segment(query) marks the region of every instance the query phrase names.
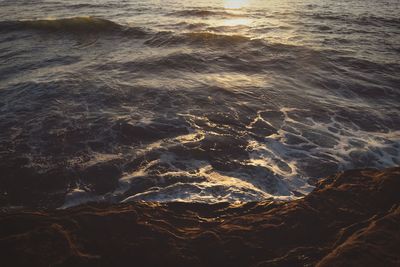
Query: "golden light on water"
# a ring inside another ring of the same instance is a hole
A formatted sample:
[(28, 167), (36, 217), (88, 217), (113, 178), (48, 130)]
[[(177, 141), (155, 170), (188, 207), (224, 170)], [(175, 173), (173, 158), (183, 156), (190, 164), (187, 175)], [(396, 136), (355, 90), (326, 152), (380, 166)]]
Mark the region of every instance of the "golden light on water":
[(252, 20), (248, 18), (236, 18), (232, 19), (228, 19), (224, 20), (222, 24), (225, 26), (238, 26), (242, 25), (243, 26), (247, 26), (251, 24)]
[[(239, 9), (244, 7), (247, 5), (249, 0), (224, 0), (224, 8), (229, 9)], [(234, 18), (226, 19), (223, 24), (225, 26), (232, 26), (245, 25), (249, 25), (251, 22), (252, 21), (248, 18), (243, 17), (243, 18), (237, 17), (239, 18)]]
[(248, 0), (224, 0), (224, 7), (228, 9), (239, 9), (243, 7), (247, 4)]

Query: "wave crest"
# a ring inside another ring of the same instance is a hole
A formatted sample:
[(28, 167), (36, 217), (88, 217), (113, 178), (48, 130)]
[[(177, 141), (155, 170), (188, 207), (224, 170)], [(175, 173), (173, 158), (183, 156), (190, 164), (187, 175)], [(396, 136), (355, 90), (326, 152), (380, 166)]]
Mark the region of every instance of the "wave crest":
[[(126, 30), (123, 26), (119, 24), (109, 20), (95, 17), (70, 17), (72, 18), (52, 19), (30, 20), (10, 21), (6, 21), (0, 22), (0, 32), (15, 31), (34, 30), (52, 33), (52, 32), (61, 33), (76, 33), (74, 34), (84, 33), (116, 32)], [(126, 31), (138, 33), (145, 34), (144, 30), (140, 32), (137, 28), (130, 28)]]

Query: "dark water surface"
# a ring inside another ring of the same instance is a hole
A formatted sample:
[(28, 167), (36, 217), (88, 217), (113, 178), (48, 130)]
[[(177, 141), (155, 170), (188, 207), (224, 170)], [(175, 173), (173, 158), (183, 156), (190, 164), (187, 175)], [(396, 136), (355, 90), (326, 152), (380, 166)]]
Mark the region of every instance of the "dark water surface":
[(366, 0), (336, 1), (308, 0), (292, 1), (210, 0), (190, 1), (176, 0), (74, 1), (0, 1), (0, 206), (36, 206), (66, 207), (91, 200), (117, 202), (133, 200), (170, 201), (249, 201), (270, 198), (293, 199), (308, 193), (315, 179), (344, 169), (371, 167), (381, 168), (400, 164), (400, 4), (399, 0), (379, 1)]

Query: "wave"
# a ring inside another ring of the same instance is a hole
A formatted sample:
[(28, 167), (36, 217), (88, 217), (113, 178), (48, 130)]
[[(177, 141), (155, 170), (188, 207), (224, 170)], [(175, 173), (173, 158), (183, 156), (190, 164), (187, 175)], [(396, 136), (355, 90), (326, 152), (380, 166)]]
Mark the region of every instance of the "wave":
[(189, 30), (196, 30), (204, 28), (208, 26), (210, 26), (206, 23), (191, 23), (185, 22), (181, 22), (174, 25), (175, 26), (188, 29)]
[(363, 26), (389, 27), (400, 27), (400, 19), (396, 18), (387, 17), (383, 17), (370, 15), (352, 16), (344, 14), (339, 15), (330, 13), (328, 14), (313, 14), (305, 15), (317, 20), (328, 21), (342, 22), (347, 24), (351, 24)]
[(245, 17), (245, 15), (241, 14), (237, 14), (229, 12), (223, 11), (216, 11), (202, 10), (193, 9), (189, 10), (186, 10), (169, 13), (170, 16), (187, 17), (210, 17), (214, 16), (225, 17)]
[[(154, 32), (142, 28), (123, 25), (117, 23), (110, 20), (94, 17), (72, 17), (70, 18), (30, 20), (8, 21), (0, 21), (0, 32), (3, 33), (18, 31), (36, 31), (48, 34), (72, 34), (76, 35), (111, 34), (119, 34), (126, 36), (137, 38), (146, 38), (145, 44), (150, 46), (159, 47), (180, 45), (222, 47), (228, 46), (233, 47), (243, 44), (249, 45), (254, 44), (259, 45), (263, 41), (256, 39), (252, 39), (246, 36), (237, 34), (220, 34), (204, 31), (196, 31), (181, 33), (166, 31)], [(208, 24), (186, 24), (190, 27), (200, 26), (205, 26)]]
[(256, 42), (259, 40), (252, 40), (251, 38), (241, 35), (232, 35), (218, 34), (207, 32), (193, 32), (185, 33), (177, 35), (171, 32), (158, 32), (151, 38), (145, 42), (147, 45), (160, 47), (163, 46), (180, 45), (184, 44), (189, 45), (197, 45), (201, 46), (205, 45), (210, 46), (231, 46), (238, 45), (246, 43)]
[(13, 21), (0, 21), (0, 32), (21, 31), (29, 31), (34, 30), (49, 33), (69, 33), (78, 34), (93, 33), (122, 32), (133, 33), (137, 35), (146, 35), (145, 31), (139, 28), (131, 27), (129, 28), (109, 20), (95, 17), (76, 17), (56, 19), (25, 20)]

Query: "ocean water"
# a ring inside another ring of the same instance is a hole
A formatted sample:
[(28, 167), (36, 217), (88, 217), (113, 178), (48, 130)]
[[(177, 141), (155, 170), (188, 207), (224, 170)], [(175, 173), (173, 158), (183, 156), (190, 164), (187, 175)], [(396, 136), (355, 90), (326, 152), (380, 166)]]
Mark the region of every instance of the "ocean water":
[(33, 1), (0, 1), (0, 206), (67, 207), (90, 201), (120, 202), (133, 201), (196, 201), (207, 202), (230, 201), (253, 201), (269, 199), (296, 199), (311, 191), (316, 180), (342, 170), (367, 167), (380, 168), (400, 165), (400, 2), (396, 0), (379, 1), (365, 0), (206, 0), (189, 1), (179, 0)]

